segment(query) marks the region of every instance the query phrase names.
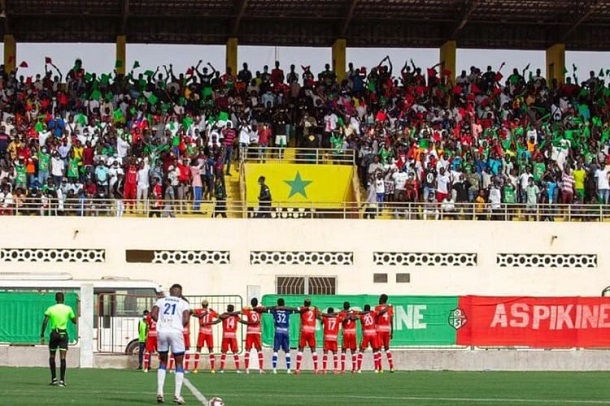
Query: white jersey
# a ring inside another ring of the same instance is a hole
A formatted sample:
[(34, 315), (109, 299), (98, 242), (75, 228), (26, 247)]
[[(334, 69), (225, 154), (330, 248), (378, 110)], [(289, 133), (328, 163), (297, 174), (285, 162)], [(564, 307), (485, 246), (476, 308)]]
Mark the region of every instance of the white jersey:
[(183, 315), (184, 311), (189, 309), (189, 304), (184, 300), (178, 297), (170, 296), (159, 299), (154, 305), (159, 309), (157, 324), (157, 332), (166, 331), (183, 331)]

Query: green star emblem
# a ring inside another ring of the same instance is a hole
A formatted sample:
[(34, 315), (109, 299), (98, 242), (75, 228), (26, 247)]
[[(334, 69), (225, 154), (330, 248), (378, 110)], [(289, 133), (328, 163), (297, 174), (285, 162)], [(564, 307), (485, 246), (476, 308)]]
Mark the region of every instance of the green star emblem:
[(288, 197), (289, 199), (295, 195), (298, 194), (302, 195), (307, 200), (307, 196), (305, 188), (313, 182), (304, 180), (301, 177), (300, 172), (297, 171), (296, 175), (294, 180), (285, 180), (284, 182), (290, 186), (290, 193)]

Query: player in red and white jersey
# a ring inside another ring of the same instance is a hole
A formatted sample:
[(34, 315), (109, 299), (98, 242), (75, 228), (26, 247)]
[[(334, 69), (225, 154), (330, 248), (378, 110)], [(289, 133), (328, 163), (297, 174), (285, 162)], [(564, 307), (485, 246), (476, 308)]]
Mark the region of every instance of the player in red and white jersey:
[(380, 355), (377, 340), (377, 332), (376, 325), (378, 315), (375, 311), (370, 309), (370, 305), (366, 304), (364, 307), (364, 311), (359, 314), (362, 332), (362, 339), (360, 347), (360, 351), (358, 354), (358, 373), (361, 373), (363, 354), (366, 349), (370, 346), (373, 352), (373, 356), (375, 372), (378, 373), (380, 365)]
[(194, 362), (194, 373), (198, 373), (199, 364), (201, 351), (204, 347), (208, 349), (210, 368), (212, 374), (215, 374), (215, 368), (214, 341), (212, 327), (207, 323), (211, 323), (219, 317), (218, 313), (212, 309), (209, 308), (209, 303), (206, 299), (201, 302), (202, 308), (194, 311), (193, 316), (199, 319), (199, 329)]
[(326, 374), (327, 369), (328, 355), (330, 351), (333, 355), (333, 370), (335, 374), (339, 374), (338, 365), (338, 337), (341, 324), (341, 315), (334, 312), (334, 308), (330, 307), (327, 312), (320, 315), (320, 319), (322, 320), (323, 330), (323, 351), (324, 351), (322, 363), (322, 373)]
[(318, 373), (318, 355), (316, 351), (316, 335), (315, 337), (317, 320), (320, 313), (319, 310), (312, 306), (310, 299), (305, 299), (302, 307), (298, 308), (298, 312), (300, 313), (300, 335), (297, 355), (296, 370), (296, 374), (299, 374), (303, 357), (303, 351), (306, 345), (309, 347), (311, 351), (314, 369), (314, 373)]
[(343, 332), (341, 360), (341, 372), (344, 373), (345, 369), (346, 355), (348, 350), (350, 351), (352, 363), (352, 373), (357, 372), (357, 356), (358, 352), (357, 345), (357, 336), (356, 325), (358, 318), (358, 314), (350, 309), (350, 303), (346, 301), (343, 305), (343, 309), (340, 313), (340, 318)]
[[(378, 315), (377, 322), (377, 335), (379, 350), (383, 349), (386, 355), (391, 373), (394, 373), (394, 366), (393, 357), (390, 348), (390, 341), (393, 336), (393, 307), (387, 303), (389, 297), (385, 294), (381, 294), (379, 300), (379, 304), (374, 308)], [(382, 372), (381, 352), (380, 354), (380, 372)]]
[(150, 366), (151, 358), (151, 354), (157, 351), (157, 337), (156, 322), (152, 319), (152, 315), (149, 313), (146, 318), (146, 322), (148, 326), (147, 336), (145, 345), (144, 368), (144, 372), (148, 372)]
[(226, 354), (230, 351), (233, 355), (236, 371), (237, 373), (241, 373), (238, 351), (237, 336), (237, 328), (239, 323), (244, 324), (248, 324), (240, 319), (240, 312), (235, 312), (234, 305), (231, 304), (227, 306), (227, 311), (219, 316), (219, 318), (210, 324), (217, 324), (222, 322), (222, 337), (221, 350), (220, 373), (224, 373), (224, 369), (226, 360)]
[(246, 321), (248, 325), (246, 334), (245, 359), (244, 358), (246, 373), (249, 373), (250, 353), (253, 347), (257, 352), (259, 364), (259, 373), (264, 373), (264, 368), (263, 370), (264, 362), (261, 340), (261, 313), (265, 312), (265, 308), (262, 306), (258, 306), (258, 298), (251, 298), (251, 307), (242, 308), (241, 314), (246, 316)]

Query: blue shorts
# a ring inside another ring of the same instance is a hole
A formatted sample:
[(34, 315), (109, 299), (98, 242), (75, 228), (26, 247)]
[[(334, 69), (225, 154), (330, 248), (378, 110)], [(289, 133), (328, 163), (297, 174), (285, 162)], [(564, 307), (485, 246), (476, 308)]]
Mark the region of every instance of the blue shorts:
[(280, 349), (287, 353), (290, 351), (289, 338), (288, 334), (282, 333), (276, 333), (274, 337), (274, 342), (273, 351), (276, 352)]

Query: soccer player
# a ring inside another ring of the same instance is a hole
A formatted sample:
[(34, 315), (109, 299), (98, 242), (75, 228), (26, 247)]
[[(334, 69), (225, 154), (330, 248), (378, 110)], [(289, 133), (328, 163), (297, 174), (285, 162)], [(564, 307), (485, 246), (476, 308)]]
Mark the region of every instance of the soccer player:
[(144, 310), (142, 318), (138, 321), (138, 370), (143, 370), (143, 362), (145, 350), (147, 333), (148, 327), (147, 319), (149, 314), (149, 310)]
[[(379, 300), (379, 304), (375, 308), (376, 313), (378, 314), (377, 323), (377, 335), (378, 345), (385, 353), (390, 368), (390, 372), (394, 373), (394, 366), (393, 357), (390, 348), (390, 341), (393, 336), (393, 307), (387, 303), (389, 297), (385, 294), (381, 294)], [(381, 352), (380, 354), (379, 371), (383, 373), (381, 357)]]
[(289, 335), (289, 318), (291, 314), (299, 312), (294, 308), (285, 307), (285, 302), (283, 298), (278, 298), (277, 302), (277, 306), (269, 307), (266, 311), (273, 316), (275, 330), (273, 352), (272, 361), (273, 373), (277, 375), (278, 352), (281, 348), (285, 354), (287, 373), (291, 375), (291, 361)]
[(216, 374), (215, 367), (214, 342), (211, 324), (214, 320), (218, 318), (219, 314), (214, 310), (209, 308), (209, 303), (206, 299), (201, 302), (202, 308), (194, 311), (193, 316), (199, 318), (199, 332), (197, 341), (197, 345), (194, 362), (194, 373), (198, 373), (198, 369), (201, 351), (204, 346), (208, 349), (210, 368), (210, 373)]
[(340, 318), (343, 330), (343, 332), (341, 362), (341, 371), (343, 374), (345, 370), (346, 354), (349, 349), (352, 361), (352, 373), (357, 372), (357, 347), (356, 324), (358, 318), (356, 313), (350, 309), (350, 303), (346, 301), (343, 305), (343, 309), (340, 314)]
[(148, 326), (147, 330), (147, 334), (145, 347), (144, 368), (144, 372), (148, 372), (151, 364), (151, 355), (157, 351), (157, 334), (156, 323), (153, 319), (151, 314), (149, 313), (146, 318), (146, 322)]
[(152, 319), (156, 321), (157, 327), (158, 348), (160, 363), (157, 373), (157, 403), (164, 403), (164, 385), (168, 360), (168, 353), (170, 349), (175, 359), (176, 365), (175, 382), (174, 403), (179, 404), (186, 404), (181, 395), (181, 390), (184, 378), (183, 359), (185, 351), (185, 347), (183, 331), (188, 324), (191, 312), (188, 303), (182, 299), (182, 287), (178, 284), (173, 284), (170, 289), (170, 296), (158, 299), (152, 310)]
[(359, 314), (361, 323), (362, 335), (362, 339), (358, 356), (358, 373), (361, 373), (363, 354), (368, 347), (370, 346), (373, 352), (373, 356), (375, 373), (379, 373), (380, 363), (380, 355), (377, 340), (377, 336), (376, 323), (378, 315), (374, 310), (371, 310), (370, 305), (366, 304), (364, 307), (364, 311)]
[(329, 352), (333, 354), (333, 370), (335, 374), (339, 374), (338, 365), (338, 361), (337, 357), (338, 353), (338, 343), (337, 345), (339, 331), (341, 324), (341, 315), (334, 312), (334, 308), (330, 307), (327, 312), (319, 315), (319, 317), (322, 321), (323, 327), (323, 349), (324, 353), (322, 363), (322, 373), (326, 375), (328, 356)]
[(264, 361), (261, 342), (261, 313), (265, 311), (264, 307), (258, 305), (258, 298), (251, 298), (251, 307), (242, 308), (241, 314), (245, 316), (248, 324), (246, 335), (245, 356), (245, 365), (246, 373), (249, 373), (250, 354), (253, 347), (257, 351), (259, 366), (259, 373), (264, 374)]
[(224, 369), (226, 360), (226, 354), (230, 351), (233, 355), (236, 371), (237, 373), (241, 373), (240, 366), (236, 331), (239, 323), (247, 325), (248, 323), (240, 319), (240, 313), (235, 311), (234, 305), (230, 304), (227, 307), (227, 311), (219, 316), (218, 319), (209, 324), (217, 324), (222, 322), (222, 337), (221, 350), (220, 373), (224, 373)]
[[(41, 329), (41, 344), (44, 344), (45, 331), (48, 323), (51, 322), (51, 329), (49, 339), (49, 348), (50, 354), (49, 361), (49, 365), (51, 373), (51, 380), (50, 385), (57, 385), (61, 387), (65, 387), (66, 359), (68, 348), (69, 339), (67, 331), (68, 324), (71, 320), (73, 324), (77, 324), (77, 320), (74, 312), (72, 308), (64, 303), (64, 294), (58, 291), (55, 296), (56, 304), (51, 306), (45, 311)], [(56, 373), (56, 353), (59, 348), (60, 355), (60, 379), (58, 383)]]
[(308, 345), (311, 351), (314, 368), (314, 373), (318, 374), (318, 355), (316, 351), (316, 335), (315, 337), (317, 319), (320, 313), (319, 310), (311, 306), (311, 299), (304, 299), (304, 305), (298, 309), (300, 316), (300, 334), (296, 365), (296, 374), (300, 373), (304, 347)]
[[(185, 352), (183, 360), (183, 368), (186, 374), (189, 366), (190, 356), (189, 350), (190, 348), (190, 318), (189, 320), (183, 329), (184, 342), (185, 348)], [(172, 353), (169, 358), (169, 368), (171, 374), (174, 370), (174, 363), (175, 361)], [(184, 296), (180, 298), (188, 303), (188, 301)], [(193, 314), (192, 309), (190, 312), (191, 316)]]

